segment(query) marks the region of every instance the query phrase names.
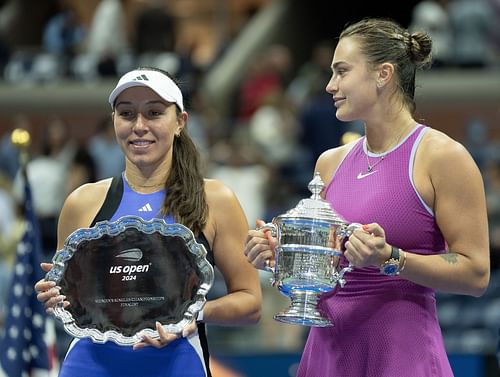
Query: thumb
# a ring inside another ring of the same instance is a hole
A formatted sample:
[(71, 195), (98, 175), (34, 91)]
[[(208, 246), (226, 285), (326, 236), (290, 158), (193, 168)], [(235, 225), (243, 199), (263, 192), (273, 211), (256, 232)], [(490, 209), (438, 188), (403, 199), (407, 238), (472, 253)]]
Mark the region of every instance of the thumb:
[(265, 221), (264, 221), (261, 219), (257, 219), (255, 223), (256, 224), (256, 228), (257, 228), (261, 227), (265, 225)]

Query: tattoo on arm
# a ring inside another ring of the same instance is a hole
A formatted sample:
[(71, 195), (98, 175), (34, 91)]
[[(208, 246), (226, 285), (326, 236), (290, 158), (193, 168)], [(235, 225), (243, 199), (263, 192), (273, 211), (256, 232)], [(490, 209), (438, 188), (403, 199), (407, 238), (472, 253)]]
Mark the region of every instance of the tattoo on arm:
[(447, 254), (442, 254), (440, 255), (441, 257), (442, 258), (450, 264), (457, 264), (458, 262), (458, 255), (455, 253), (445, 253)]

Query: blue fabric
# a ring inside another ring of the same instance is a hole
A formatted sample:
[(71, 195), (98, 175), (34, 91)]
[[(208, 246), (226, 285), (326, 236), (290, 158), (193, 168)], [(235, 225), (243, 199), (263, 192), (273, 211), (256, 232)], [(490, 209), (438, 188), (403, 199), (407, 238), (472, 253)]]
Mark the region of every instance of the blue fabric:
[(165, 377), (169, 376), (182, 377), (193, 377), (206, 376), (201, 360), (186, 338), (182, 338), (173, 342), (164, 348), (158, 349), (150, 347), (135, 351), (130, 347), (119, 346), (114, 343), (96, 344), (87, 339), (80, 339), (70, 350), (62, 366), (59, 377), (140, 377), (144, 376), (153, 377)]

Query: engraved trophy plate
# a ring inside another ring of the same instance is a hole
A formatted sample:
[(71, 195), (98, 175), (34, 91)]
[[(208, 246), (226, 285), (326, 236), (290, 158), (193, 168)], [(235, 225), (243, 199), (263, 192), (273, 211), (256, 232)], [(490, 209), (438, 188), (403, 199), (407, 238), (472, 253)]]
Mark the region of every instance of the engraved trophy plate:
[(321, 295), (343, 287), (345, 283), (344, 274), (352, 270), (352, 266), (341, 267), (340, 262), (343, 245), (352, 232), (361, 224), (349, 224), (330, 208), (329, 203), (322, 199), (320, 194), (325, 186), (317, 172), (308, 187), (312, 193), (311, 198), (302, 199), (296, 207), (281, 215), (274, 218), (272, 222), (264, 225), (261, 229), (271, 230), (278, 242), (276, 249), (276, 262), (274, 268), (267, 268), (273, 275), (272, 283), (284, 295), (290, 298), (290, 306), (285, 310), (275, 315), (274, 319), (281, 322), (318, 327), (325, 327), (334, 325), (319, 310), (317, 305)]
[(154, 338), (159, 338), (154, 322), (159, 321), (167, 331), (177, 333), (193, 321), (206, 302), (206, 295), (214, 281), (214, 270), (206, 258), (206, 248), (197, 242), (191, 230), (180, 224), (168, 224), (162, 219), (145, 220), (136, 216), (124, 216), (114, 222), (103, 221), (90, 228), (78, 229), (66, 239), (63, 248), (56, 253), (53, 259), (53, 267), (46, 275), (46, 280), (55, 281), (71, 305), (65, 309), (61, 303), (55, 306), (54, 313), (69, 334), (79, 338), (89, 337), (93, 342), (102, 343), (110, 340), (120, 345), (131, 345), (141, 340), (136, 334), (140, 331)]

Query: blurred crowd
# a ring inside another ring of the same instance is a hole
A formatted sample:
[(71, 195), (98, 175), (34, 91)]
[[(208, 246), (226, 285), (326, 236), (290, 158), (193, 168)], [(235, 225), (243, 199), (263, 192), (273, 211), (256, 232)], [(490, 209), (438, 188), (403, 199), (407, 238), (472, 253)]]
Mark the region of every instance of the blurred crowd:
[[(180, 79), (188, 106), (189, 120), (187, 127), (202, 154), (206, 176), (222, 180), (235, 191), (248, 218), (249, 227), (253, 227), (256, 219), (269, 220), (295, 206), (300, 199), (311, 196), (306, 186), (313, 176), (314, 164), (321, 152), (361, 136), (363, 132), (362, 124), (340, 122), (336, 119), (331, 97), (324, 89), (331, 73), (330, 65), (335, 41), (320, 41), (312, 47), (308, 61), (297, 65), (289, 46), (274, 44), (266, 47), (253, 57), (230, 102), (230, 114), (223, 118), (200, 93), (200, 83), (212, 64), (198, 65), (188, 53), (177, 51), (175, 21), (162, 0), (145, 2), (133, 25), (127, 25), (124, 15), (125, 0), (101, 0), (95, 10), (90, 25), (83, 24), (69, 1), (59, 0), (57, 10), (48, 18), (37, 50), (18, 50), (6, 45), (0, 46), (0, 65), (5, 82), (42, 82), (67, 79), (95, 82), (103, 78), (113, 78), (137, 66), (154, 66), (168, 70)], [(42, 231), (43, 260), (50, 261), (55, 250), (57, 219), (65, 197), (79, 185), (120, 174), (124, 166), (123, 156), (114, 140), (114, 130), (108, 113), (90, 126), (94, 131), (90, 137), (76, 137), (63, 114), (51, 116), (44, 120), (42, 136), (31, 147), (31, 159), (27, 166), (27, 174), (33, 190), (34, 206)], [(443, 328), (452, 332), (446, 343), (454, 351), (492, 352), (500, 319), (500, 150), (487, 134), (496, 126), (477, 122), (470, 123), (470, 133), (464, 141), (484, 173), (489, 211), (493, 270), (491, 289), (479, 305), (443, 296)], [(451, 67), (464, 69), (498, 67), (500, 54), (500, 0), (463, 0), (433, 1), (423, 0), (414, 7), (410, 30), (426, 30), (431, 34), (436, 46), (434, 69)], [(22, 191), (18, 152), (10, 142), (10, 132), (5, 132), (0, 141), (0, 290), (0, 325), (5, 311), (5, 296), (15, 257), (15, 247), (23, 232)], [(210, 329), (215, 350), (242, 351), (252, 345), (260, 351), (301, 351), (307, 328), (279, 324), (272, 320), (272, 315), (289, 304), (287, 299), (279, 294), (269, 283), (270, 274), (262, 272), (262, 284), (264, 292), (264, 313), (262, 323), (256, 328)], [(12, 128), (33, 129), (29, 116), (23, 114), (12, 114)], [(464, 307), (481, 308), (483, 314), (474, 312), (468, 322), (464, 320)], [(467, 331), (478, 330), (468, 338), (463, 338), (463, 325)], [(135, 31), (133, 41), (126, 37), (131, 26)], [(220, 293), (217, 281), (210, 294)]]

